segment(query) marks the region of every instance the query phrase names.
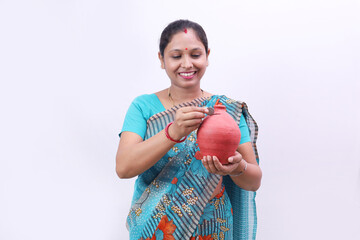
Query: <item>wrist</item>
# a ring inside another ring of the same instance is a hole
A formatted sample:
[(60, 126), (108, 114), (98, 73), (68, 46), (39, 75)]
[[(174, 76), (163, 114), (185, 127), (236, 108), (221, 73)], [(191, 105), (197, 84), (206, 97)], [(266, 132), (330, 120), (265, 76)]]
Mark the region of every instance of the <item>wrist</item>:
[(179, 136), (176, 131), (174, 127), (173, 121), (172, 123), (169, 123), (168, 132), (169, 136), (173, 139), (177, 141), (179, 141), (182, 137), (183, 136)]
[(177, 143), (181, 143), (181, 142), (185, 141), (185, 140), (187, 136), (184, 137), (180, 136), (179, 136), (173, 131), (174, 129), (172, 128), (173, 122), (171, 122), (166, 126), (165, 130), (165, 134), (168, 139), (172, 141)]
[(241, 170), (239, 173), (237, 168), (234, 172), (233, 172), (230, 174), (228, 175), (233, 176), (238, 176), (242, 175), (246, 170), (248, 165), (248, 163), (243, 159), (241, 160), (239, 165), (240, 165)]

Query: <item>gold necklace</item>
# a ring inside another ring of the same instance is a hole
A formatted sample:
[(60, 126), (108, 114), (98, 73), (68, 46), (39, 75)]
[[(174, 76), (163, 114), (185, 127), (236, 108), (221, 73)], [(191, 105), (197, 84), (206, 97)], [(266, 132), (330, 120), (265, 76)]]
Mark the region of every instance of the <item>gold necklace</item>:
[[(171, 101), (173, 105), (174, 107), (175, 105), (175, 103), (171, 95), (170, 90), (170, 86), (168, 89), (168, 96)], [(202, 96), (200, 97), (204, 97), (204, 92), (201, 88)]]

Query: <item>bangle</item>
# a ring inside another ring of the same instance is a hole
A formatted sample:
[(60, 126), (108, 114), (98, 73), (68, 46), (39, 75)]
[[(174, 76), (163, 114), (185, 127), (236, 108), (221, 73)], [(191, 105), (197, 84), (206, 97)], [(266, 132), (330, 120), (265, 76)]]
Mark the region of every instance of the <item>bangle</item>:
[(243, 170), (238, 174), (228, 174), (231, 176), (239, 176), (245, 172), (247, 168), (248, 164), (243, 158), (242, 161), (245, 161), (245, 165)]
[(169, 132), (168, 134), (168, 130), (171, 124), (173, 124), (173, 122), (171, 122), (166, 126), (165, 130), (165, 134), (168, 139), (174, 142), (179, 143), (184, 142), (186, 140), (187, 136), (183, 137), (183, 139), (177, 140), (174, 139), (170, 137)]

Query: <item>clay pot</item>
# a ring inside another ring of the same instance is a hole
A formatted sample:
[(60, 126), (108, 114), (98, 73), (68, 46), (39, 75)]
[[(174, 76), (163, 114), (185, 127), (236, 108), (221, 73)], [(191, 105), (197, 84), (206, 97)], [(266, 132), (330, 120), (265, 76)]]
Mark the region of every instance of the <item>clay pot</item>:
[(226, 106), (222, 105), (214, 105), (214, 115), (209, 115), (204, 119), (197, 132), (197, 143), (200, 149), (200, 152), (198, 152), (196, 158), (198, 159), (208, 155), (215, 156), (219, 159), (222, 164), (228, 164), (228, 158), (233, 156), (240, 142), (241, 135), (240, 130), (238, 125), (235, 121), (226, 111)]

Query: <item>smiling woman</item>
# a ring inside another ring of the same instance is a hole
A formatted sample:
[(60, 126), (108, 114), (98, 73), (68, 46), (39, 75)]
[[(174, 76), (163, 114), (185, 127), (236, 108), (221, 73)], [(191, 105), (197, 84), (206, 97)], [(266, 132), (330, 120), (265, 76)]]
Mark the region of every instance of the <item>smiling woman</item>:
[[(205, 72), (206, 68), (208, 65), (208, 58), (210, 51), (199, 38), (197, 32), (190, 28), (188, 31), (185, 27), (186, 31), (181, 31), (173, 35), (165, 48), (160, 50), (158, 55), (161, 62), (161, 66), (166, 72), (171, 81), (170, 92), (173, 92), (172, 97), (176, 103), (180, 103), (186, 100), (193, 100), (193, 95), (197, 92), (193, 92), (190, 96), (189, 90), (197, 91), (198, 97), (200, 92), (200, 81)], [(173, 96), (180, 91), (180, 92), (188, 92), (189, 98), (187, 99), (181, 99), (181, 96)]]
[[(245, 103), (233, 100), (223, 95), (215, 95), (201, 89), (200, 83), (208, 65), (209, 50), (205, 32), (199, 24), (186, 20), (179, 20), (167, 25), (161, 36), (158, 56), (162, 67), (166, 72), (170, 80), (170, 87), (155, 93), (142, 95), (134, 99), (128, 110), (120, 136), (120, 141), (116, 158), (116, 170), (119, 178), (129, 178), (138, 176), (131, 207), (127, 222), (131, 240), (150, 239), (255, 239), (256, 229), (255, 191), (260, 187), (262, 173), (259, 166), (255, 141), (257, 137), (257, 125), (249, 113)], [(242, 138), (237, 149), (228, 160), (230, 164), (222, 165), (216, 156), (206, 156), (198, 158), (197, 130), (209, 111), (207, 107), (213, 107), (215, 103), (224, 105), (239, 127)]]

